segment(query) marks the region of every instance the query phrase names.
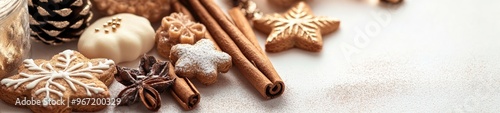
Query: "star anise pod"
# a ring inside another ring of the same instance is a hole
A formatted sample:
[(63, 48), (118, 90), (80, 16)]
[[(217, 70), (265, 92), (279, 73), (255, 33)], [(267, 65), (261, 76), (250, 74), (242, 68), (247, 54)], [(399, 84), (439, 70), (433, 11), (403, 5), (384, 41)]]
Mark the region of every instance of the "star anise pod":
[(121, 67), (117, 66), (117, 74), (114, 75), (117, 81), (126, 86), (126, 88), (119, 93), (118, 98), (122, 99), (121, 105), (130, 105), (136, 102), (139, 97), (146, 108), (152, 111), (157, 111), (161, 106), (161, 102), (160, 93), (164, 92), (169, 86), (173, 84), (175, 78), (173, 79), (168, 76), (168, 70), (169, 72), (168, 63), (170, 62), (162, 61), (160, 62), (156, 60), (156, 58), (152, 56), (142, 56), (140, 64), (139, 69), (132, 69), (125, 67)]

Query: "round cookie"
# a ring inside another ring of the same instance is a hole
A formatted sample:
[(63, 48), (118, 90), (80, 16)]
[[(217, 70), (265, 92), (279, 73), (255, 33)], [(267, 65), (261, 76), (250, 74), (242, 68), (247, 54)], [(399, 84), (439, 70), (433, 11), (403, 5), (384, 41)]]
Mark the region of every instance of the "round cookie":
[(207, 31), (204, 25), (199, 23), (196, 23), (190, 20), (189, 17), (181, 13), (172, 13), (171, 15), (163, 18), (162, 21), (161, 26), (157, 29), (156, 34), (156, 41), (158, 54), (163, 57), (164, 57), (168, 58), (171, 49), (174, 45), (181, 44), (193, 44), (199, 40), (204, 38), (205, 34)]
[(131, 14), (124, 13), (108, 17), (101, 18), (92, 24), (82, 35), (78, 43), (78, 49), (81, 53), (87, 57), (92, 58), (108, 58), (113, 60), (117, 63), (135, 60), (145, 53), (152, 49), (155, 43), (155, 32), (150, 23), (146, 18), (138, 16)]

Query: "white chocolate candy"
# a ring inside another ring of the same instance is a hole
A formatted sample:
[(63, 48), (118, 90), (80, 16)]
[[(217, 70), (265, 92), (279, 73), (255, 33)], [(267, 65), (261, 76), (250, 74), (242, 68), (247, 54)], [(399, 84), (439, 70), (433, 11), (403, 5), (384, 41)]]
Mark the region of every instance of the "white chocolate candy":
[(112, 16), (99, 19), (86, 29), (80, 38), (78, 44), (78, 50), (84, 55), (89, 58), (108, 58), (113, 60), (117, 63), (135, 60), (145, 53), (146, 53), (153, 48), (155, 41), (155, 32), (149, 21), (145, 18), (131, 14), (123, 13)]

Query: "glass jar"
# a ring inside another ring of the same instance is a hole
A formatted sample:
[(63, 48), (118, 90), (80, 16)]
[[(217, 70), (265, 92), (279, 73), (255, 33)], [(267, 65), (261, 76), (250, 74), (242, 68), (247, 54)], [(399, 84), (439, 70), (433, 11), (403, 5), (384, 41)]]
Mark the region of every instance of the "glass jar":
[(22, 64), (23, 59), (29, 55), (30, 46), (29, 33), (30, 35), (29, 28), (29, 16), (27, 0), (0, 0), (0, 78), (12, 75), (16, 72), (19, 65)]

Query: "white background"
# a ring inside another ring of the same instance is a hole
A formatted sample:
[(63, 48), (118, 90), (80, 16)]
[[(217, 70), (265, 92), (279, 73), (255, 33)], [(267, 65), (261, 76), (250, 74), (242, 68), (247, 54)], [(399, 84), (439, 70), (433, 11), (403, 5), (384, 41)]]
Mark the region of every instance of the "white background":
[[(324, 36), (324, 46), (322, 51), (318, 53), (308, 52), (297, 48), (278, 53), (268, 53), (270, 59), (286, 84), (286, 90), (282, 96), (271, 100), (264, 100), (244, 77), (234, 68), (228, 73), (219, 75), (218, 82), (209, 86), (201, 85), (198, 81), (193, 80), (202, 96), (199, 106), (190, 112), (232, 112), (236, 111), (249, 112), (500, 112), (500, 42), (500, 1), (494, 0), (407, 0), (398, 5), (381, 5), (375, 0), (317, 0), (309, 2), (315, 15), (335, 17), (341, 20), (340, 30)], [(32, 43), (32, 58), (39, 59), (48, 59), (53, 55), (66, 49), (76, 49), (77, 41), (59, 46), (47, 46), (40, 43)], [(184, 110), (174, 101), (170, 94), (164, 93), (162, 97), (162, 107), (159, 112), (179, 112)], [(148, 110), (139, 102), (131, 106), (110, 107), (100, 112), (142, 112)], [(275, 7), (264, 0), (256, 0), (260, 8), (267, 14), (285, 11)], [(1, 112), (30, 112), (25, 108), (17, 108), (0, 102)], [(115, 81), (110, 87), (113, 98), (125, 87)], [(256, 32), (262, 47), (267, 34)], [(134, 67), (138, 64), (138, 60), (134, 62), (124, 63), (119, 65)], [(359, 34), (367, 34), (368, 40), (357, 40)], [(221, 1), (217, 1), (225, 10), (229, 7)], [(387, 21), (380, 21), (376, 18), (383, 18)], [(343, 48), (351, 49), (343, 52)], [(154, 49), (150, 54), (156, 54)], [(366, 30), (367, 25), (370, 30)]]

